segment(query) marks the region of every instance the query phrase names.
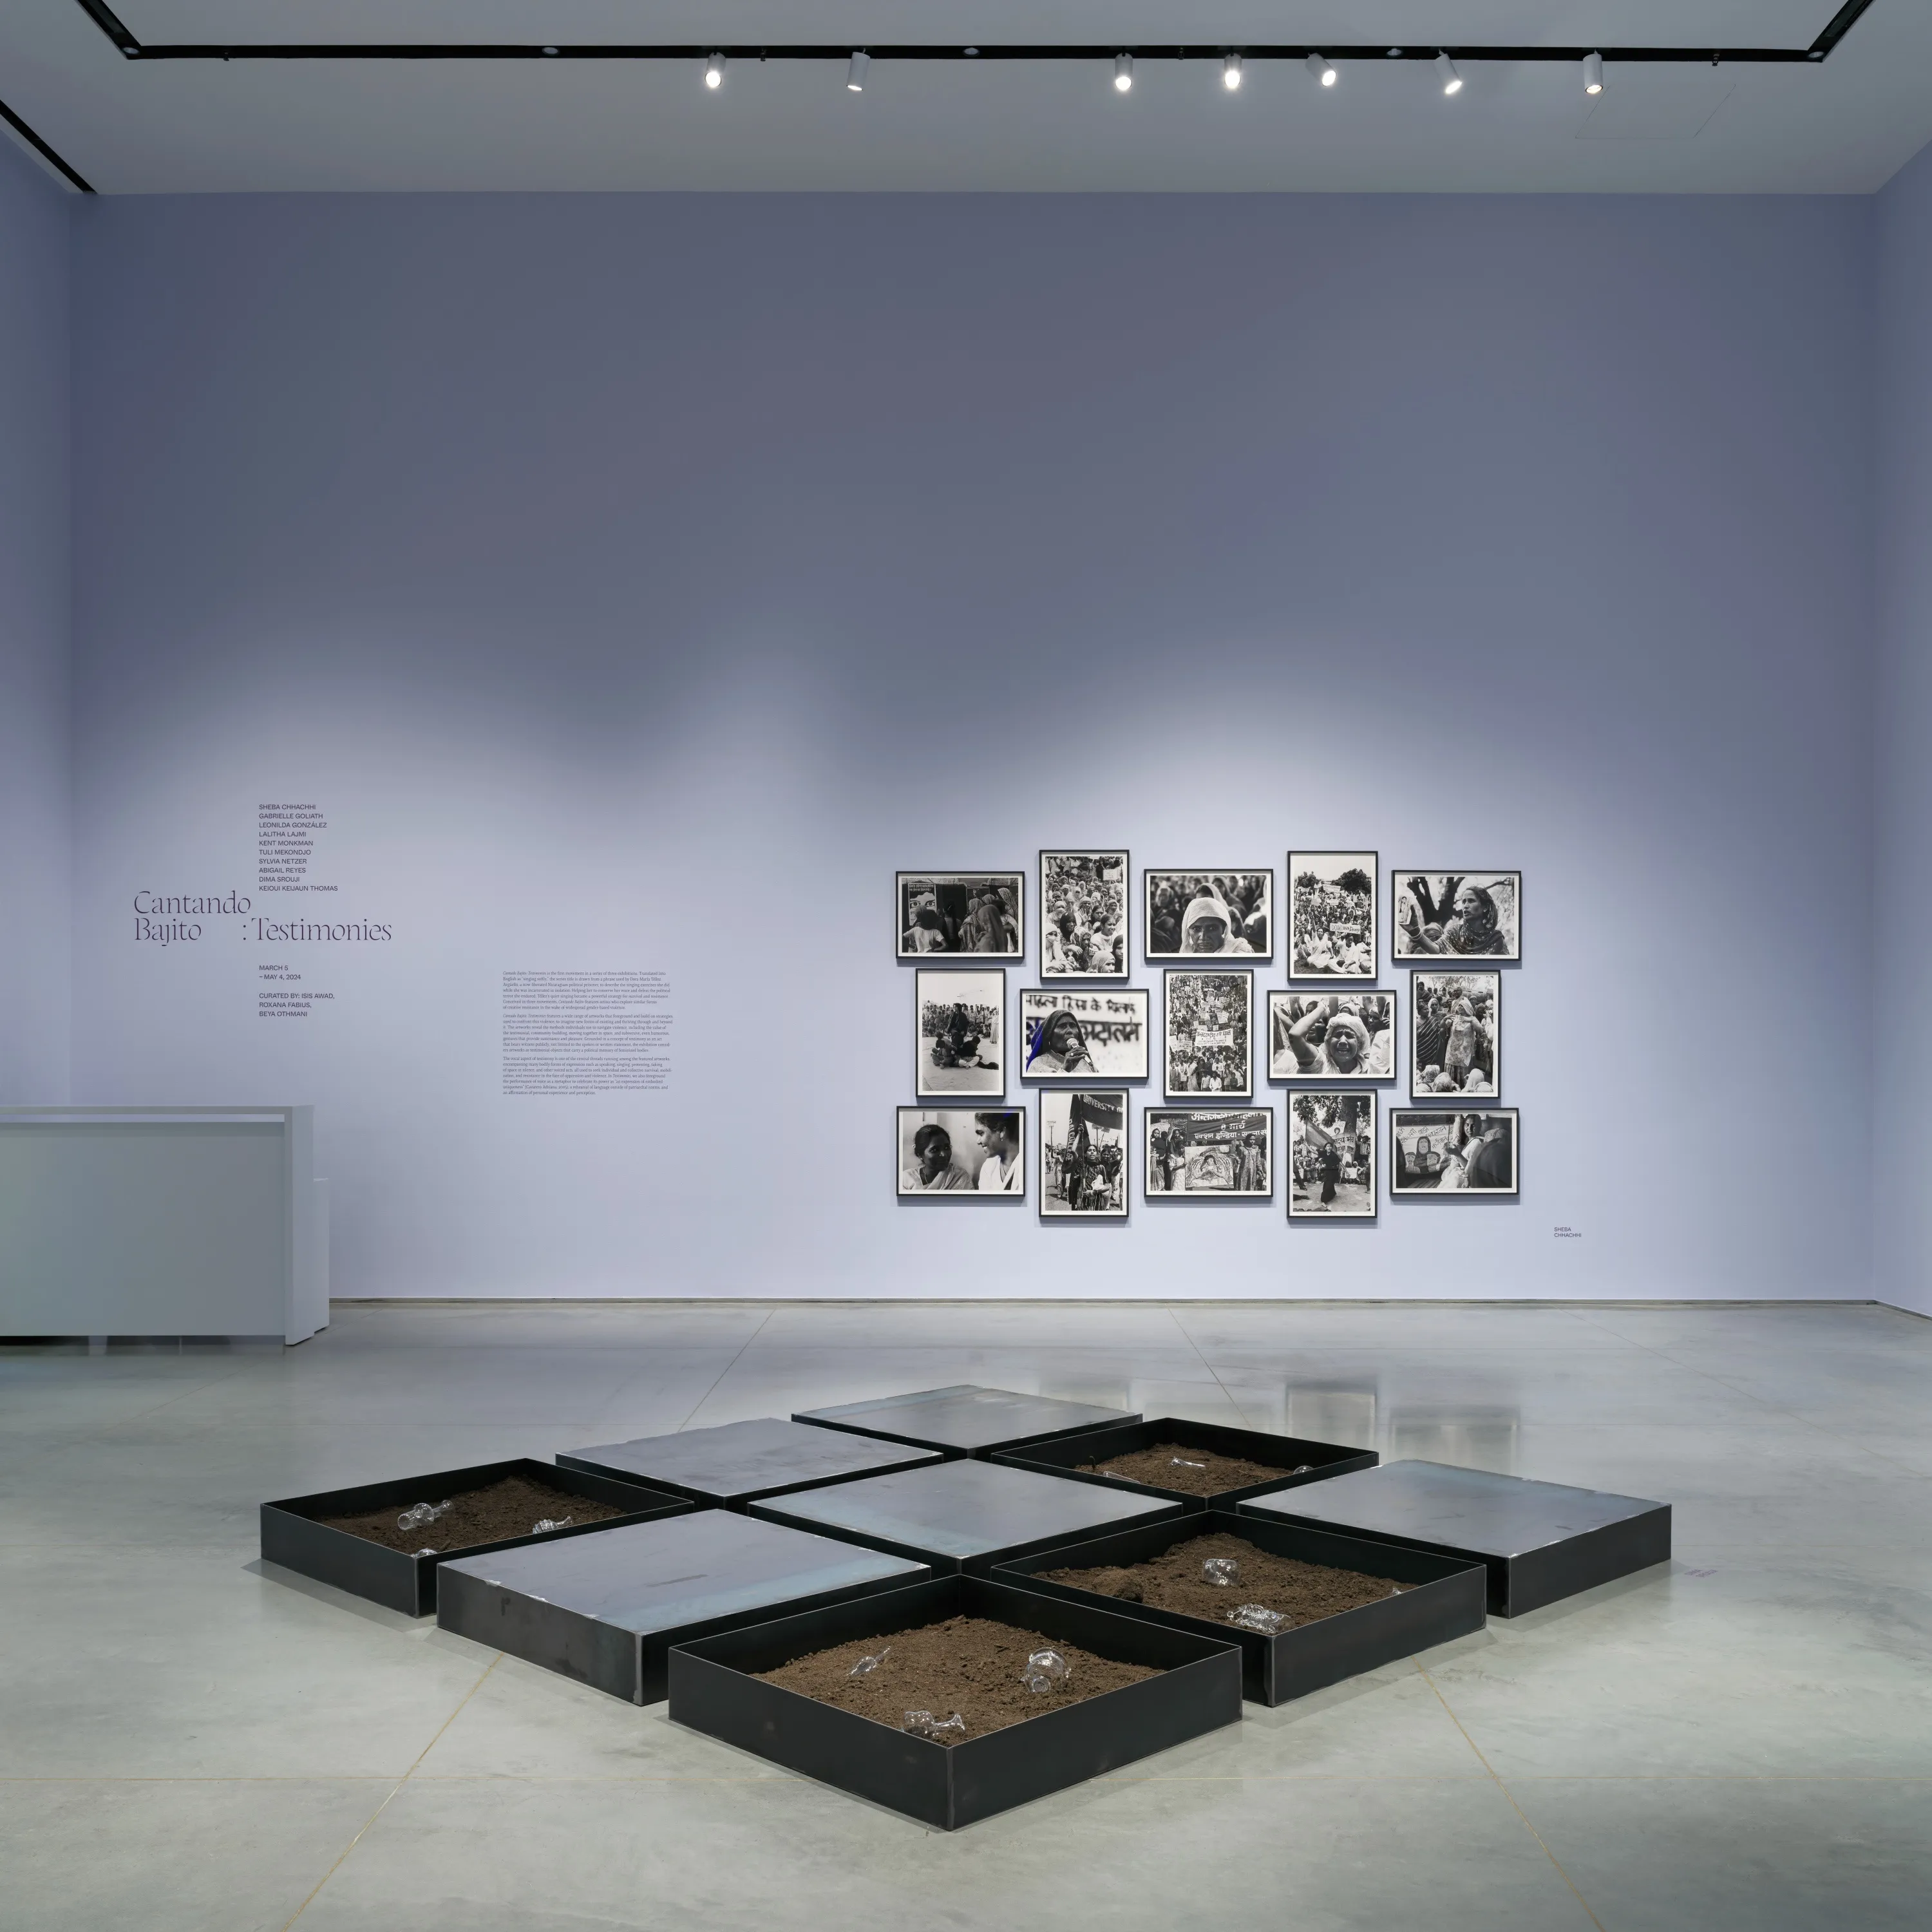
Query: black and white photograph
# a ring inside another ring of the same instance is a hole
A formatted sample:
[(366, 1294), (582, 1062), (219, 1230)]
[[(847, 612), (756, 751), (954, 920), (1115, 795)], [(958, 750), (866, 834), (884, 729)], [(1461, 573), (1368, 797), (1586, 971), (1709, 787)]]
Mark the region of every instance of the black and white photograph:
[(1394, 991), (1379, 990), (1344, 994), (1270, 990), (1268, 995), (1269, 1076), (1276, 1080), (1373, 1081), (1394, 1078), (1397, 1066), (1396, 1022), (1397, 996)]
[(1005, 971), (998, 969), (922, 969), (915, 974), (916, 1093), (922, 1097), (964, 1095), (996, 1097), (1005, 1093)]
[(1289, 1219), (1369, 1220), (1376, 1216), (1375, 1094), (1363, 1091), (1304, 1091), (1290, 1096), (1288, 1105), (1288, 1180), (1287, 1211)]
[(1243, 971), (1216, 972), (1171, 969), (1164, 974), (1164, 1089), (1168, 1099), (1202, 1096), (1244, 1099), (1252, 1096), (1253, 1086), (1251, 1019), (1252, 974)]
[(1129, 856), (1125, 850), (1091, 851), (1042, 850), (1040, 854), (1041, 974), (1046, 980), (1085, 979), (1125, 980), (1130, 970), (1128, 928)]
[(1521, 873), (1515, 871), (1422, 872), (1397, 868), (1392, 875), (1392, 951), (1396, 959), (1471, 956), (1520, 961)]
[(1145, 946), (1149, 961), (1207, 955), (1269, 957), (1272, 951), (1272, 869), (1211, 871), (1150, 870), (1144, 873)]
[(902, 1106), (897, 1110), (898, 1194), (901, 1198), (932, 1196), (1020, 1197), (1024, 1194), (1024, 1112), (1020, 1109), (927, 1109)]
[(1020, 1077), (1023, 1082), (1142, 1080), (1148, 1076), (1150, 995), (1146, 990), (1078, 991), (1059, 987), (1022, 989), (1019, 997)]
[(1513, 1196), (1518, 1193), (1518, 1113), (1514, 1108), (1452, 1112), (1390, 1110), (1389, 1193), (1391, 1198), (1432, 1194), (1475, 1196)]
[(1374, 851), (1288, 853), (1288, 976), (1292, 980), (1372, 981), (1376, 976), (1376, 886), (1379, 859)]
[(1272, 1196), (1273, 1111), (1269, 1108), (1195, 1110), (1149, 1108), (1144, 1114), (1144, 1192), (1149, 1200), (1190, 1198), (1209, 1200), (1268, 1198)]
[(1047, 1092), (1041, 1097), (1039, 1138), (1039, 1212), (1041, 1218), (1124, 1219), (1128, 1213), (1127, 1096), (1125, 1092), (1074, 1089)]
[(1412, 1102), (1500, 1094), (1500, 974), (1496, 972), (1417, 972), (1412, 976), (1409, 1087)]
[(1016, 958), (1023, 956), (1025, 946), (1024, 875), (1016, 872), (972, 874), (903, 872), (896, 874), (897, 956), (903, 960), (946, 954), (974, 954)]

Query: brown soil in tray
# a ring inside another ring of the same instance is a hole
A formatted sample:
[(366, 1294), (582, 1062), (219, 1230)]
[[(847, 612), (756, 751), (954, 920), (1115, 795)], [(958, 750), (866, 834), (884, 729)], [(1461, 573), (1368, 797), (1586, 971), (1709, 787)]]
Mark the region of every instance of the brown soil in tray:
[[(965, 1720), (965, 1737), (976, 1737), (1160, 1674), (1155, 1668), (1108, 1660), (1054, 1638), (988, 1619), (958, 1616), (942, 1623), (848, 1643), (801, 1657), (760, 1676), (760, 1679), (900, 1729), (908, 1712), (929, 1710), (942, 1722), (956, 1712)], [(1040, 1694), (1028, 1690), (1022, 1676), (1030, 1654), (1048, 1648), (1058, 1652), (1071, 1666), (1064, 1678)], [(884, 1652), (883, 1660), (869, 1673), (854, 1678), (850, 1670), (862, 1658)]]
[[(1058, 1570), (1040, 1573), (1043, 1580), (1174, 1612), (1225, 1626), (1230, 1611), (1244, 1604), (1255, 1604), (1288, 1616), (1297, 1626), (1405, 1592), (1408, 1588), (1388, 1579), (1276, 1556), (1230, 1534), (1212, 1534), (1180, 1543), (1156, 1557), (1132, 1566)], [(1238, 1581), (1226, 1586), (1210, 1585), (1202, 1576), (1205, 1559), (1233, 1557), (1240, 1567)]]
[(1112, 1476), (1173, 1492), (1204, 1497), (1282, 1479), (1296, 1470), (1173, 1443), (1166, 1443), (1078, 1466), (1082, 1473)]
[[(325, 1525), (412, 1555), (427, 1549), (442, 1553), (529, 1535), (538, 1520), (570, 1517), (573, 1526), (604, 1521), (627, 1514), (623, 1507), (574, 1494), (522, 1475), (512, 1475), (478, 1489), (446, 1496), (427, 1493), (369, 1512), (316, 1519)], [(418, 1502), (440, 1504), (451, 1500), (454, 1506), (434, 1522), (405, 1530), (398, 1528), (398, 1517)]]

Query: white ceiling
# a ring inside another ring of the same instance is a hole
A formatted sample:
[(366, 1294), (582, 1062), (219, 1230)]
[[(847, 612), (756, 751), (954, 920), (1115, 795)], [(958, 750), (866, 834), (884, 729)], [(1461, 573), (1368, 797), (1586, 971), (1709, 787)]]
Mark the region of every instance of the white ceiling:
[[(1824, 64), (1616, 64), (1594, 104), (1570, 64), (1470, 63), (1462, 94), (1445, 100), (1426, 64), (1355, 62), (1324, 92), (1297, 66), (1253, 62), (1238, 95), (1223, 90), (1216, 60), (1141, 64), (1131, 94), (1115, 94), (1106, 63), (877, 63), (863, 94), (848, 94), (836, 65), (736, 60), (716, 94), (704, 89), (696, 62), (136, 61), (118, 52), (75, 0), (6, 0), (0, 8), (0, 98), (103, 194), (358, 190), (1012, 190), (1870, 192), (1932, 138), (1932, 3), (1876, 0)], [(122, 0), (115, 10), (142, 42), (961, 43), (1149, 42), (1565, 46), (1808, 46), (1834, 12), (1838, 0)]]

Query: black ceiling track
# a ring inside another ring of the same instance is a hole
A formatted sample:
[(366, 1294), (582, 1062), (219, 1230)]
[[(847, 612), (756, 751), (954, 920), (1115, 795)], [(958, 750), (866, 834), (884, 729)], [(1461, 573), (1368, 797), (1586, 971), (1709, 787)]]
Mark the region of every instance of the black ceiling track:
[(1241, 56), (1245, 60), (1300, 62), (1316, 53), (1334, 62), (1434, 61), (1442, 52), (1460, 61), (1573, 64), (1596, 52), (1609, 64), (1774, 64), (1819, 62), (1826, 59), (1873, 0), (1847, 0), (1810, 46), (1802, 47), (1581, 46), (1573, 48), (1430, 43), (1417, 46), (1202, 43), (1021, 44), (979, 46), (871, 43), (743, 44), (713, 41), (700, 44), (378, 43), (141, 43), (102, 0), (75, 0), (110, 41), (128, 58), (150, 61), (503, 61), (554, 58), (606, 62), (690, 62), (718, 54), (742, 61), (844, 62), (856, 50), (886, 62), (1106, 62), (1124, 54), (1152, 62)]
[(96, 192), (90, 183), (3, 100), (0, 102), (0, 118), (80, 193), (92, 195)]

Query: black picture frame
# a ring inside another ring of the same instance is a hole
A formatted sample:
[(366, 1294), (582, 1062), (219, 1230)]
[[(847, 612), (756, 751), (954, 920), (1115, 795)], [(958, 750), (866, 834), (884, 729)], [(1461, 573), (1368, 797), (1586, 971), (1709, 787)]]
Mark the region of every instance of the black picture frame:
[[(1132, 968), (1131, 925), (1132, 874), (1130, 854), (1126, 848), (1042, 848), (1037, 854), (1040, 931), (1040, 976), (1042, 980), (1056, 984), (1124, 985), (1130, 978)], [(1052, 859), (1107, 860), (1119, 860), (1121, 873), (1120, 968), (1118, 972), (1054, 970), (1048, 963), (1051, 920), (1047, 862)]]
[[(1466, 1108), (1454, 1111), (1392, 1107), (1388, 1109), (1388, 1192), (1389, 1199), (1436, 1199), (1470, 1201), (1518, 1198), (1520, 1194), (1520, 1143), (1519, 1109), (1513, 1107)], [(1428, 1177), (1425, 1185), (1414, 1166), (1413, 1149), (1402, 1145), (1401, 1137), (1406, 1130), (1415, 1138), (1442, 1139), (1472, 1118), (1487, 1122), (1507, 1120), (1508, 1184), (1442, 1186), (1447, 1162), (1420, 1171)]]
[[(974, 958), (1016, 962), (1025, 958), (1027, 938), (1025, 872), (1010, 869), (952, 870), (936, 868), (919, 871), (900, 871), (895, 874), (895, 954), (898, 960), (929, 963), (936, 958)], [(957, 939), (959, 924), (970, 914), (966, 895), (970, 888), (1011, 888), (1014, 895), (1013, 916), (1016, 934), (1014, 944), (999, 950), (983, 952), (954, 944), (926, 950), (907, 946), (907, 940), (914, 927), (913, 908), (922, 890), (929, 889), (937, 896), (938, 914), (950, 938)]]

